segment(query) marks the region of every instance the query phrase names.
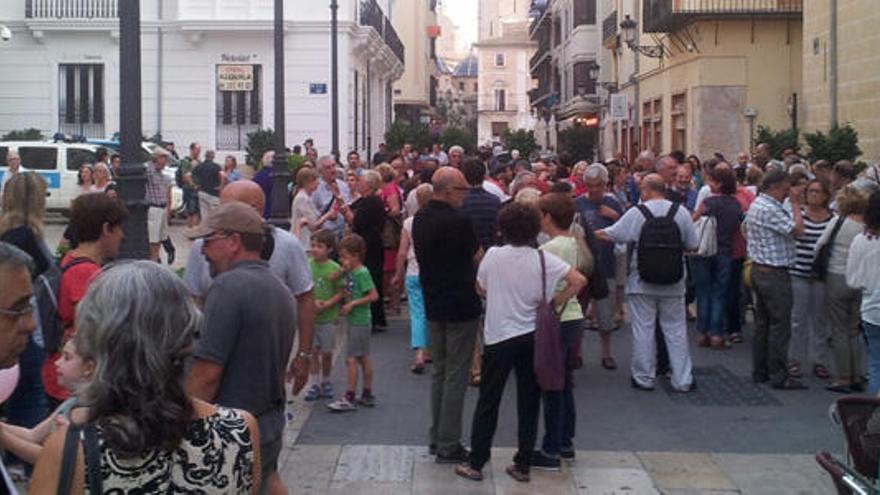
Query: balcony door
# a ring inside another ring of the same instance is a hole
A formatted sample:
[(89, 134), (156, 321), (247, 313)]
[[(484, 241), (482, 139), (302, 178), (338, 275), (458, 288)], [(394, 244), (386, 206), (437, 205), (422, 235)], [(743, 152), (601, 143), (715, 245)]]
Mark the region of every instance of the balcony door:
[(262, 123), (262, 77), (260, 65), (234, 65), (225, 64), (217, 66), (216, 125), (217, 150), (244, 150), (247, 144), (247, 134), (258, 130)]
[(104, 66), (100, 64), (59, 64), (59, 110), (58, 131), (66, 134), (84, 136), (90, 138), (105, 138), (104, 117)]

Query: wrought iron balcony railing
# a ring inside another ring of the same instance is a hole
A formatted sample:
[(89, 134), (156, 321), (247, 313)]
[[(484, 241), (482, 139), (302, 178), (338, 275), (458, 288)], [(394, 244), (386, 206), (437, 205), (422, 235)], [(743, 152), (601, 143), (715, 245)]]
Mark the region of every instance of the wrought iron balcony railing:
[(26, 18), (47, 20), (58, 19), (78, 19), (82, 20), (97, 19), (118, 19), (117, 0), (26, 0), (25, 7)]
[(687, 23), (697, 18), (735, 17), (739, 16), (760, 17), (789, 17), (802, 15), (804, 0), (643, 0), (644, 32), (670, 32), (680, 28)]
[(402, 63), (404, 62), (404, 46), (389, 20), (375, 0), (361, 0), (359, 12), (359, 22), (361, 26), (366, 26), (371, 27), (380, 35), (387, 45)]
[(608, 41), (608, 40), (616, 35), (618, 31), (618, 20), (617, 11), (615, 10), (608, 15), (603, 21), (602, 26), (602, 39), (603, 43)]

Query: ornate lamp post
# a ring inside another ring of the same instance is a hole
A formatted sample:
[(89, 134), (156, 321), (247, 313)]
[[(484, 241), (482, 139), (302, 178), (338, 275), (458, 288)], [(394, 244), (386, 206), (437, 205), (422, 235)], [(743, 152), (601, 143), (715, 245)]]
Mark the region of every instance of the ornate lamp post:
[(274, 225), (285, 230), (289, 229), (290, 211), (290, 203), (288, 193), (288, 186), (290, 179), (287, 162), (287, 155), (285, 141), (286, 132), (285, 127), (285, 85), (283, 0), (274, 0), (274, 109), (275, 151), (271, 176), (272, 189), (270, 211), (270, 222)]
[(120, 153), (122, 162), (119, 175), (119, 197), (126, 205), (129, 211), (130, 217), (123, 227), (125, 235), (120, 251), (119, 257), (125, 259), (147, 259), (149, 255), (147, 228), (147, 207), (145, 201), (145, 191), (146, 179), (144, 163), (140, 162), (142, 133), (141, 106), (141, 57), (140, 0), (127, 0), (119, 2), (120, 64)]
[(646, 46), (638, 45), (637, 34), (637, 22), (626, 15), (624, 20), (620, 23), (620, 27), (623, 31), (625, 43), (631, 50), (651, 58), (662, 58), (664, 54), (664, 48), (661, 46)]

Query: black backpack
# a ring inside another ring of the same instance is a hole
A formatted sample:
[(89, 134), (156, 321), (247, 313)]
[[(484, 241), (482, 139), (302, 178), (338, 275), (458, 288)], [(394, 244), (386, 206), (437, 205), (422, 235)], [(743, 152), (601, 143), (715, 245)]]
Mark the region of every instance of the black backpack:
[(87, 263), (94, 263), (91, 259), (84, 257), (76, 257), (62, 267), (54, 263), (42, 274), (37, 277), (34, 284), (34, 294), (40, 326), (44, 341), (44, 349), (47, 354), (52, 354), (59, 351), (63, 344), (64, 329), (58, 315), (58, 302), (61, 280), (66, 271), (80, 264)]
[(679, 203), (673, 203), (666, 216), (656, 218), (644, 204), (636, 205), (645, 218), (639, 237), (637, 249), (637, 267), (640, 278), (647, 283), (662, 285), (671, 285), (680, 281), (684, 276), (683, 260), (684, 250), (680, 229), (675, 221), (675, 217), (679, 208)]

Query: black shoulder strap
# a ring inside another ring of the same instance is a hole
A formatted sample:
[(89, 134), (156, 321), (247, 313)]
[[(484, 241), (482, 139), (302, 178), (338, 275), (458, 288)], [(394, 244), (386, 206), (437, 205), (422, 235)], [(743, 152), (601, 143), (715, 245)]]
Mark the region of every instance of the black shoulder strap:
[(643, 203), (640, 203), (636, 205), (636, 206), (641, 213), (642, 213), (646, 220), (650, 220), (654, 218), (653, 214), (650, 211)]
[(542, 250), (538, 249), (539, 256), (540, 260), (542, 275), (542, 290), (541, 297), (542, 301), (546, 301), (546, 272), (544, 252)]
[(62, 454), (62, 461), (57, 490), (57, 495), (68, 495), (72, 486), (74, 470), (76, 465), (77, 448), (78, 448), (81, 429), (79, 425), (70, 424), (66, 433)]
[(679, 208), (679, 203), (673, 202), (667, 214), (667, 218), (673, 220), (674, 220), (675, 217)]
[(61, 268), (62, 275), (68, 270), (78, 265), (88, 263), (96, 264), (93, 260), (87, 257), (77, 257), (72, 260), (62, 267)]
[(103, 487), (101, 473), (101, 465), (99, 448), (96, 428), (94, 424), (87, 424), (84, 429), (84, 446), (86, 462), (86, 470), (90, 495), (98, 495), (103, 494)]
[(841, 215), (838, 219), (833, 228), (827, 244), (832, 244), (836, 238), (837, 235), (842, 225), (846, 219), (846, 215)]

